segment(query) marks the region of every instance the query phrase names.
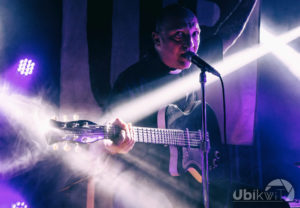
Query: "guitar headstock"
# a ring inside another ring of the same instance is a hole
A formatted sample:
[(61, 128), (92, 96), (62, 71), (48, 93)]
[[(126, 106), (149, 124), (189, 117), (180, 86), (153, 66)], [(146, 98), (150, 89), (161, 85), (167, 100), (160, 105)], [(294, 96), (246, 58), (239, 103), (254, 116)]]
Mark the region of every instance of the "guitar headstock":
[(64, 130), (67, 129), (84, 128), (93, 128), (98, 125), (97, 124), (93, 122), (86, 120), (80, 120), (65, 122), (58, 121), (51, 119), (50, 121), (50, 125), (53, 127)]
[(50, 125), (54, 128), (49, 132), (47, 136), (47, 141), (50, 145), (58, 142), (62, 142), (66, 141), (74, 143), (81, 143), (86, 144), (95, 142), (101, 140), (105, 139), (105, 126), (100, 126), (93, 122), (86, 120), (80, 120), (67, 122), (63, 122), (54, 120), (50, 120)]

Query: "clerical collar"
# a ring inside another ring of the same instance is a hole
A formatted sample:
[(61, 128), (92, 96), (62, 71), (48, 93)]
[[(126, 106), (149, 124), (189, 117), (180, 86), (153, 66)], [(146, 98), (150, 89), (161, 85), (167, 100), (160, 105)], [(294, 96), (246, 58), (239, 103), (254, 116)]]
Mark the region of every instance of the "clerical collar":
[(182, 70), (174, 68), (172, 68), (168, 66), (162, 61), (157, 53), (156, 52), (156, 56), (160, 63), (163, 67), (161, 68), (164, 68), (167, 72), (168, 70), (168, 74), (177, 75), (175, 74), (179, 74), (183, 71)]
[(178, 74), (182, 72), (182, 70), (178, 69), (173, 69), (169, 71), (169, 74)]

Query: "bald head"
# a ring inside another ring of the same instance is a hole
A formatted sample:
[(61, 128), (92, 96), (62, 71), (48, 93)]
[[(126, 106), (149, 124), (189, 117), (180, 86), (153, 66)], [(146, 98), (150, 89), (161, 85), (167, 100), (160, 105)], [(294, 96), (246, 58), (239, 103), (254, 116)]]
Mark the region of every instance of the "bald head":
[[(156, 26), (155, 28), (156, 32), (159, 32), (163, 30), (164, 29), (169, 30), (174, 29), (170, 23), (175, 22), (179, 23), (181, 19), (182, 20), (193, 22), (192, 20), (196, 21), (198, 23), (197, 19), (193, 12), (190, 10), (179, 5), (175, 4), (171, 5), (170, 5), (162, 9), (160, 13), (157, 17), (156, 22)], [(177, 24), (176, 27), (181, 26)]]
[(158, 17), (156, 23), (156, 31), (152, 33), (152, 36), (155, 48), (162, 62), (166, 65), (171, 68), (182, 69), (190, 68), (191, 62), (183, 55), (187, 52), (197, 52), (200, 40), (200, 28), (196, 17), (193, 12), (189, 10), (178, 5), (173, 5), (163, 8), (161, 13)]

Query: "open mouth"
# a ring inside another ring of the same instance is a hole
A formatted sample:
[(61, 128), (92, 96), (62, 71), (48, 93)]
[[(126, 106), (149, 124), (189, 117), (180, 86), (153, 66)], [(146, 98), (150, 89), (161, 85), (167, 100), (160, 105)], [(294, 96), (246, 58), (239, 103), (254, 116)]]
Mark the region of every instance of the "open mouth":
[(180, 56), (189, 61), (191, 61), (191, 56), (188, 54), (192, 52), (186, 52), (180, 55)]

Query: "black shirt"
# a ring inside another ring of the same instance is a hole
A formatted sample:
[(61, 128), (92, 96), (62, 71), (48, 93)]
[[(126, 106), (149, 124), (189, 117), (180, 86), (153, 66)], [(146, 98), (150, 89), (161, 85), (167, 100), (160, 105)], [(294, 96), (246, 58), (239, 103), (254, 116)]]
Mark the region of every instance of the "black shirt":
[[(114, 85), (110, 98), (110, 110), (115, 106), (117, 106), (124, 101), (125, 102), (143, 95), (160, 88), (166, 84), (176, 80), (184, 78), (187, 74), (191, 72), (191, 69), (186, 69), (181, 72), (176, 74), (170, 73), (176, 69), (174, 69), (169, 67), (162, 63), (158, 55), (153, 50), (147, 56), (121, 73)], [(155, 111), (154, 113), (147, 117), (135, 123), (135, 124), (139, 126), (152, 127), (157, 128), (156, 113)], [(181, 110), (185, 110), (188, 104), (190, 104), (185, 101), (192, 95), (188, 94), (187, 96), (175, 102), (179, 106)], [(160, 99), (158, 96), (152, 99)], [(151, 100), (149, 100), (149, 105), (151, 105)], [(165, 103), (166, 105), (169, 103)]]

